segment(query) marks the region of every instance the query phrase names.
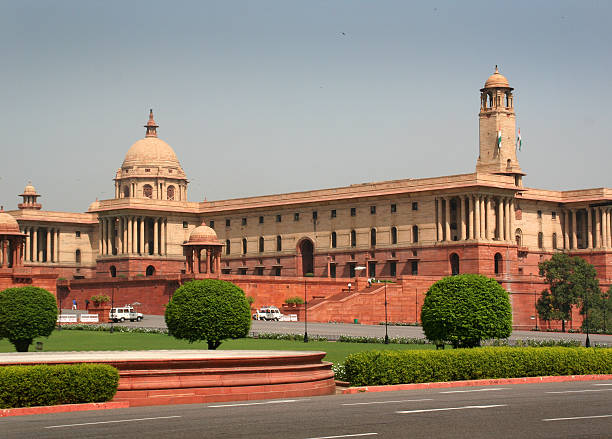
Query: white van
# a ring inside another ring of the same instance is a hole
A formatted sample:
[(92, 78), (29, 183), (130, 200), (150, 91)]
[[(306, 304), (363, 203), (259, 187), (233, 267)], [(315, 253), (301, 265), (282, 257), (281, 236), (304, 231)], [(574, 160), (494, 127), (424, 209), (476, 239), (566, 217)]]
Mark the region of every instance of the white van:
[(255, 312), (253, 316), (254, 320), (271, 320), (280, 321), (284, 316), (277, 307), (273, 306), (265, 306)]
[(123, 322), (127, 320), (133, 321), (140, 321), (144, 318), (142, 313), (137, 313), (132, 306), (128, 304), (123, 307), (119, 308), (111, 308), (109, 315), (109, 320), (116, 322)]

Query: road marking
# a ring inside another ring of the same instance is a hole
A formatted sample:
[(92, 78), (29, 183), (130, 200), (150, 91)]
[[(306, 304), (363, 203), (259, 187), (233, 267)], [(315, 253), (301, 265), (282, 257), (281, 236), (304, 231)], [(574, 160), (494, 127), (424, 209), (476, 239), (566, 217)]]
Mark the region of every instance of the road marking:
[(70, 427), (90, 425), (117, 423), (143, 421), (161, 419), (181, 418), (183, 416), (165, 416), (163, 417), (155, 417), (141, 418), (120, 420), (104, 421), (83, 423), (59, 425), (51, 426), (44, 427), (48, 429), (57, 428)]
[(277, 404), (288, 403), (300, 401), (306, 401), (310, 399), (302, 399), (300, 400), (275, 400), (263, 402), (243, 403), (228, 404), (218, 405), (211, 405), (207, 407), (210, 408), (217, 408), (230, 407), (251, 406), (258, 405)]
[(451, 407), (446, 408), (424, 409), (404, 411), (398, 411), (395, 413), (402, 414), (422, 413), (426, 412), (447, 411), (453, 410), (476, 409), (480, 409), (500, 407), (505, 407), (508, 405), (488, 405), (484, 406), (473, 406)]
[(555, 394), (576, 393), (596, 392), (611, 391), (612, 391), (612, 389), (585, 389), (581, 390), (577, 390), (559, 391), (550, 391), (545, 393), (551, 394)]
[(607, 415), (600, 415), (588, 416), (576, 417), (558, 418), (542, 419), (542, 421), (554, 421), (573, 420), (588, 419), (599, 418), (603, 418), (612, 417), (612, 413)]
[(431, 401), (434, 399), (414, 399), (410, 400), (403, 400), (381, 401), (370, 402), (348, 403), (344, 403), (340, 405), (347, 406), (363, 405), (378, 404), (397, 403), (412, 402), (427, 401)]
[(605, 384), (600, 383), (596, 384), (592, 384), (595, 386), (612, 386), (612, 384)]
[(378, 435), (378, 433), (361, 433), (357, 434), (337, 435), (331, 436), (319, 437), (307, 438), (310, 439), (334, 439), (339, 438), (358, 437), (369, 436)]
[(446, 391), (438, 392), (441, 394), (463, 393), (476, 392), (496, 391), (501, 390), (507, 390), (507, 388), (484, 388), (484, 389), (464, 390), (460, 390)]

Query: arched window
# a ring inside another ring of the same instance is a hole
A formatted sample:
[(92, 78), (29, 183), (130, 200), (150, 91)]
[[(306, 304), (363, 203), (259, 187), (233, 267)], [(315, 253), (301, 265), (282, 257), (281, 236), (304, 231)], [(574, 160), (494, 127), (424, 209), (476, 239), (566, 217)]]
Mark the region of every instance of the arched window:
[(242, 254), (246, 254), (247, 252), (247, 240), (248, 239), (244, 238), (242, 240)]
[(282, 252), (282, 239), (280, 235), (276, 237), (276, 250), (280, 252), (281, 250)]
[(552, 245), (553, 249), (557, 249), (557, 235), (558, 234), (554, 233), (552, 235)]
[(393, 244), (397, 244), (397, 229), (396, 227), (392, 227), (391, 230), (391, 243)]
[(263, 237), (260, 237), (259, 240), (259, 253), (264, 252), (264, 247), (265, 241)]
[(351, 230), (350, 235), (350, 243), (351, 247), (356, 247), (356, 232), (355, 230)]
[(110, 265), (110, 274), (112, 278), (116, 277), (116, 268), (113, 264), (111, 267)]
[(500, 274), (502, 271), (502, 256), (500, 253), (496, 253), (494, 257), (494, 273), (496, 274)]
[(143, 196), (147, 198), (152, 198), (152, 191), (153, 189), (151, 185), (146, 184), (146, 185), (143, 186)]
[(154, 266), (150, 265), (146, 267), (146, 276), (153, 276), (155, 274), (155, 270)]
[(521, 247), (522, 245), (522, 230), (519, 228), (517, 228), (515, 232), (515, 241), (517, 246)]
[(130, 195), (129, 187), (128, 186), (124, 186), (123, 189), (123, 194), (124, 198), (128, 198)]
[(460, 261), (459, 257), (456, 253), (452, 253), (450, 256), (451, 274), (452, 275), (458, 275), (460, 272)]
[(376, 244), (376, 229), (374, 228), (372, 228), (370, 234), (370, 244), (371, 246), (375, 246)]
[(75, 260), (76, 264), (81, 264), (81, 253), (80, 249), (77, 249), (75, 252)]
[(226, 255), (229, 255), (231, 252), (231, 248), (230, 241), (228, 238), (225, 243), (225, 251)]
[(174, 200), (175, 198), (175, 187), (172, 185), (171, 185), (167, 187), (167, 199), (170, 200)]
[(414, 225), (412, 229), (413, 241), (413, 243), (418, 243), (419, 239), (419, 231), (418, 226)]
[(335, 231), (331, 233), (331, 248), (336, 248), (337, 246), (337, 235)]
[(543, 247), (543, 234), (544, 233), (540, 232), (538, 234), (538, 248), (542, 249)]

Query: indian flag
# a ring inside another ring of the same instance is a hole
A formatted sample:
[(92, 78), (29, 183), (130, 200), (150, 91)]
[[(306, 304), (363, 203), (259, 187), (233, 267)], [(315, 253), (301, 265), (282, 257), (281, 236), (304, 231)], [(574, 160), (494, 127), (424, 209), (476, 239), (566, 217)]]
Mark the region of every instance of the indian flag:
[(498, 149), (501, 149), (502, 137), (502, 133), (501, 129), (498, 130), (497, 139), (497, 145)]
[(517, 151), (521, 151), (522, 145), (522, 139), (520, 131), (520, 127), (518, 130), (518, 134), (516, 142), (516, 148), (519, 150)]

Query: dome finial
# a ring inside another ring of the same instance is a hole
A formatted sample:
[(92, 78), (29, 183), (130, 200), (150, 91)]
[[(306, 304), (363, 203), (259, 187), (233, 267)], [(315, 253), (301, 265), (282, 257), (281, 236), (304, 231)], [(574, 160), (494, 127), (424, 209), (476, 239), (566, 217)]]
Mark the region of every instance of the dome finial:
[(149, 119), (147, 123), (144, 127), (147, 128), (146, 135), (145, 137), (157, 137), (157, 135), (156, 130), (158, 126), (154, 120), (153, 111), (154, 110), (150, 109)]
[(495, 65), (495, 73), (499, 73), (498, 69), (498, 65)]

